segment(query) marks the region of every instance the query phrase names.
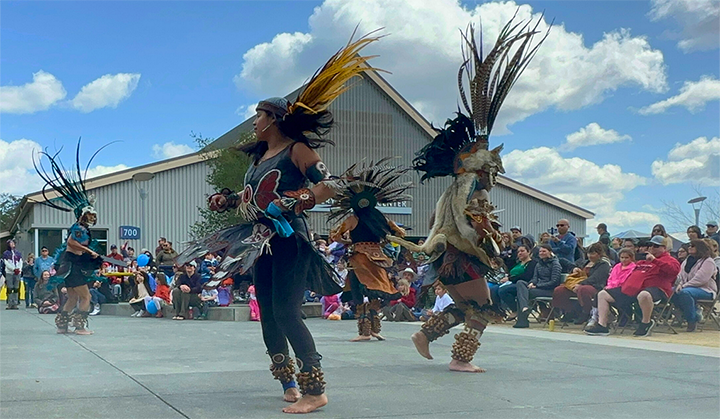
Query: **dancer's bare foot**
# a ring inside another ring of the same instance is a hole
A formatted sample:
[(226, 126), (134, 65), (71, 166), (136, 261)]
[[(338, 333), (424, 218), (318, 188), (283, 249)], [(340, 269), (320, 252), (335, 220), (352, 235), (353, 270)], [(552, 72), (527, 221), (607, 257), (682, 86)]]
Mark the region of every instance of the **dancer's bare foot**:
[(67, 334), (70, 332), (66, 329), (57, 329), (57, 334)]
[(428, 359), (433, 359), (429, 351), (429, 341), (423, 332), (416, 332), (411, 338), (419, 354), (424, 357)]
[(487, 371), (482, 368), (476, 366), (470, 363), (465, 362), (461, 362), (457, 360), (453, 359), (449, 365), (449, 369), (452, 371), (466, 372), (477, 373), (483, 373)]
[(300, 393), (296, 387), (292, 387), (287, 389), (284, 393), (283, 399), (284, 401), (293, 403), (298, 401), (301, 397)]
[(287, 407), (283, 409), (283, 413), (291, 413), (298, 414), (309, 413), (314, 411), (324, 406), (328, 403), (328, 399), (325, 394), (317, 395), (309, 395), (305, 394), (307, 395), (302, 396), (298, 401)]
[(359, 335), (349, 341), (353, 342), (364, 341), (369, 341), (371, 340), (371, 336), (367, 336)]
[(383, 336), (378, 333), (371, 332), (371, 336), (374, 337), (380, 341), (384, 341), (386, 339)]

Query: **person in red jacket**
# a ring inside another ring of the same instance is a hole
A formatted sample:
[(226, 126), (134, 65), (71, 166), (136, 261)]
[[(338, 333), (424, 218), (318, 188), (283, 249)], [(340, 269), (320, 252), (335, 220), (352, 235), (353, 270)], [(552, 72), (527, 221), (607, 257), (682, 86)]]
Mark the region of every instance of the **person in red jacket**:
[[(387, 321), (396, 321), (400, 322), (405, 321), (414, 321), (416, 320), (411, 311), (410, 308), (414, 306), (416, 301), (416, 290), (410, 286), (410, 282), (406, 279), (402, 279), (398, 281), (397, 288), (401, 295), (401, 299), (392, 300), (389, 305), (384, 308), (383, 313)], [(409, 270), (414, 274), (411, 268), (407, 268), (406, 271)], [(403, 277), (405, 277), (405, 272), (403, 272)]]
[(680, 270), (680, 263), (668, 253), (662, 236), (655, 236), (651, 238), (646, 260), (637, 262), (636, 267), (621, 287), (603, 290), (598, 295), (598, 302), (599, 320), (597, 324), (586, 329), (585, 332), (590, 335), (606, 335), (610, 333), (607, 325), (610, 303), (616, 306), (626, 313), (631, 313), (633, 303), (637, 301), (642, 311), (642, 320), (633, 336), (648, 336), (655, 324), (651, 317), (655, 302), (665, 302), (672, 293), (672, 288)]

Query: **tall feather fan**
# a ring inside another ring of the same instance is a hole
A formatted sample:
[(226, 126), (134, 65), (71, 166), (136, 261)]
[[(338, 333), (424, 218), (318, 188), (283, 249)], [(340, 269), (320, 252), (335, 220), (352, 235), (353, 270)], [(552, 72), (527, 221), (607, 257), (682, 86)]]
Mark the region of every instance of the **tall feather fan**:
[[(535, 55), (539, 47), (547, 37), (550, 29), (536, 45), (531, 48), (531, 42), (543, 17), (541, 17), (530, 30), (531, 21), (513, 24), (515, 15), (500, 32), (493, 48), (483, 59), (482, 32), (479, 43), (475, 42), (474, 26), (470, 25), (462, 37), (463, 62), (458, 71), (458, 85), (461, 100), (467, 115), (458, 110), (456, 118), (448, 120), (435, 138), (418, 152), (413, 162), (414, 169), (422, 173), (421, 182), (436, 177), (455, 175), (455, 157), (471, 145), (477, 145), (479, 149), (488, 149), (488, 139), (496, 117), (503, 102), (511, 88)], [(463, 76), (469, 80), (470, 101), (469, 102), (464, 87)], [(513, 46), (517, 46), (513, 53)]]
[(411, 169), (404, 167), (396, 167), (385, 164), (393, 158), (386, 157), (376, 163), (372, 162), (367, 165), (354, 164), (345, 171), (338, 182), (337, 194), (331, 206), (331, 214), (328, 219), (329, 223), (346, 217), (351, 211), (360, 212), (365, 209), (375, 208), (379, 204), (387, 204), (413, 200), (412, 196), (405, 193), (412, 186), (412, 182), (396, 182)]
[(352, 42), (356, 32), (357, 26), (347, 45), (341, 49), (328, 60), (324, 66), (317, 70), (298, 97), (296, 101), (289, 106), (289, 112), (293, 114), (299, 111), (304, 111), (313, 114), (326, 110), (334, 100), (350, 87), (345, 85), (351, 79), (371, 70), (387, 72), (370, 66), (364, 63), (378, 55), (361, 57), (358, 53), (369, 44), (378, 40), (384, 36), (371, 36), (382, 29), (378, 29), (367, 34), (356, 41)]
[[(542, 39), (532, 47), (531, 42), (534, 36), (539, 33), (537, 29), (543, 20), (543, 14), (531, 28), (532, 20), (514, 23), (518, 11), (502, 29), (492, 50), (483, 59), (482, 40), (482, 32), (479, 45), (475, 42), (474, 26), (470, 24), (465, 33), (461, 33), (463, 38), (462, 49), (464, 61), (458, 72), (458, 85), (462, 102), (474, 124), (477, 141), (483, 143), (483, 148), (488, 150), (488, 138), (499, 110), (508, 93), (525, 69), (549, 34), (552, 22)], [(468, 78), (470, 94), (470, 103), (469, 105), (463, 85), (463, 74)]]
[[(45, 183), (41, 191), (45, 201), (41, 203), (55, 209), (66, 212), (75, 211), (76, 218), (80, 216), (79, 212), (82, 208), (94, 205), (94, 197), (88, 194), (85, 185), (89, 166), (100, 151), (112, 143), (107, 144), (96, 151), (91, 157), (83, 171), (80, 164), (80, 147), (81, 139), (79, 139), (76, 147), (75, 166), (74, 170), (67, 170), (62, 163), (58, 156), (63, 149), (52, 155), (45, 150), (38, 152), (39, 158), (33, 157), (33, 164), (37, 173)], [(48, 196), (51, 189), (58, 194), (58, 198), (64, 206), (57, 205), (51, 201), (57, 197)], [(48, 159), (50, 166), (49, 171), (44, 167), (42, 161), (43, 156)]]

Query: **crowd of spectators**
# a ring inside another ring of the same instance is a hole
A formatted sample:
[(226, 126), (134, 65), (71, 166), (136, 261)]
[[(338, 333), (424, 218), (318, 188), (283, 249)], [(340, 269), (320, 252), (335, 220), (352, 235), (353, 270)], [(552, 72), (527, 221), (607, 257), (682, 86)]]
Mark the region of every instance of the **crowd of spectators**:
[[(597, 226), (599, 241), (585, 248), (573, 232), (568, 220), (560, 219), (554, 228), (540, 234), (538, 242), (516, 225), (504, 234), (499, 256), (491, 260), (491, 269), (486, 276), (493, 304), (506, 314), (506, 321), (515, 321), (514, 328), (529, 328), (529, 317), (535, 310), (540, 321), (561, 312), (563, 321), (584, 324), (586, 333), (594, 335), (609, 334), (609, 318), (616, 312), (621, 322), (637, 320), (636, 336), (648, 335), (655, 324), (651, 312), (657, 303), (670, 300), (677, 309), (676, 324), (687, 323), (687, 331), (694, 331), (703, 314), (694, 301), (715, 299), (718, 291), (719, 237), (717, 222), (708, 222), (704, 233), (696, 226), (687, 227), (689, 241), (672, 254), (672, 240), (662, 225), (654, 225), (649, 240), (611, 238), (605, 223)], [(112, 244), (107, 258), (117, 260), (118, 264), (106, 262), (96, 274), (97, 280), (89, 283), (93, 306), (92, 316), (101, 313), (101, 304), (127, 302), (133, 307), (133, 317), (162, 317), (164, 306), (172, 306), (175, 320), (207, 318), (211, 308), (237, 302), (250, 303), (252, 320), (259, 320), (259, 312), (250, 277), (225, 278), (219, 284), (211, 279), (222, 255), (209, 254), (182, 267), (174, 264), (178, 254), (170, 241), (160, 238), (154, 252), (144, 248), (138, 253), (126, 243), (121, 247)], [(410, 252), (394, 243), (388, 243), (383, 251), (395, 261), (388, 272), (401, 296), (398, 300), (383, 301), (382, 316), (384, 320), (401, 322), (422, 321), (453, 303), (443, 287), (434, 281), (427, 255)], [(56, 313), (63, 300), (64, 288), (47, 288), (48, 280), (55, 272), (55, 261), (44, 246), (37, 259), (31, 254), (19, 263), (12, 247), (5, 253), (2, 267), (5, 277), (20, 278), (25, 284), (25, 305), (42, 313)], [(322, 303), (322, 316), (329, 320), (354, 319), (354, 302), (340, 295), (321, 297), (307, 290), (305, 301)], [(343, 282), (347, 276), (347, 245), (315, 237), (314, 246), (336, 270)]]

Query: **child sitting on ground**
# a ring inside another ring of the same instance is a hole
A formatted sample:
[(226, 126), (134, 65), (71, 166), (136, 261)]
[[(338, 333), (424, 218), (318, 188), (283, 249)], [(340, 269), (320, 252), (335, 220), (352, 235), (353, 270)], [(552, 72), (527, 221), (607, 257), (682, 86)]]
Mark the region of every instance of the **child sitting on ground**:
[(249, 300), (250, 312), (250, 317), (251, 321), (260, 321), (260, 313), (259, 304), (256, 296), (254, 284), (248, 287)]
[(164, 273), (158, 272), (155, 279), (156, 283), (156, 288), (154, 296), (145, 296), (145, 303), (146, 307), (151, 304), (153, 304), (157, 307), (155, 317), (159, 318), (163, 318), (162, 306), (171, 304), (170, 295), (170, 288), (167, 282), (167, 279)]
[(202, 304), (200, 317), (199, 315), (195, 320), (207, 320), (207, 315), (209, 311), (210, 307), (214, 307), (218, 306), (218, 290), (206, 284), (203, 288), (201, 295)]

